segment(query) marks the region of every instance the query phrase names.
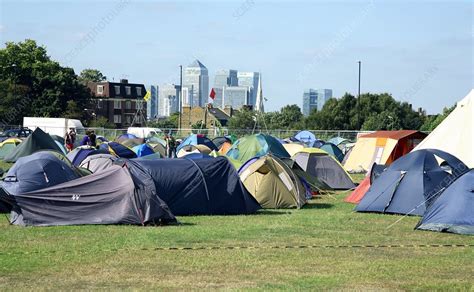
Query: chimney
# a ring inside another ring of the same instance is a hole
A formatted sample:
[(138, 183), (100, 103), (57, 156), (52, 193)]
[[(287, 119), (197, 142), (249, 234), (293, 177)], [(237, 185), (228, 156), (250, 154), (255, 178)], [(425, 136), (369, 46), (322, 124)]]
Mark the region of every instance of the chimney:
[(120, 79), (120, 83), (127, 84), (128, 84), (128, 79)]

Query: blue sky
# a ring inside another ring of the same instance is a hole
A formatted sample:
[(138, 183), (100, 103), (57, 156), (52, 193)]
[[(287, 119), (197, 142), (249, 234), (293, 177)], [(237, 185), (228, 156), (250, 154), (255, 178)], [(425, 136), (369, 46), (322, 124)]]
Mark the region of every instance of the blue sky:
[(211, 86), (217, 69), (232, 69), (262, 72), (264, 96), (269, 100), (264, 107), (274, 111), (287, 104), (300, 104), (304, 88), (331, 88), (337, 98), (348, 92), (357, 94), (357, 61), (362, 60), (362, 92), (390, 92), (396, 99), (410, 102), (415, 107), (422, 107), (435, 114), (465, 96), (473, 87), (473, 65), (474, 9), (472, 1), (266, 1), (255, 0), (202, 2), (198, 1), (138, 1), (130, 0), (108, 1), (0, 1), (0, 40), (3, 45), (7, 41), (18, 41), (31, 38), (46, 46), (52, 58), (75, 69), (77, 73), (86, 68), (97, 68), (112, 80), (127, 77), (130, 81), (148, 84), (179, 83), (179, 64), (187, 65), (196, 57), (209, 68)]

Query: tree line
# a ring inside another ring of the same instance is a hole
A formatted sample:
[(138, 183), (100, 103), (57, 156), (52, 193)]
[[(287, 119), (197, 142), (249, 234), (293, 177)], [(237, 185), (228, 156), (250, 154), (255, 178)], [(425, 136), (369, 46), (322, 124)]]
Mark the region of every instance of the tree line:
[[(7, 42), (5, 48), (0, 49), (0, 123), (4, 125), (20, 125), (24, 116), (77, 118), (83, 120), (86, 126), (115, 127), (106, 118), (100, 117), (93, 119), (85, 109), (93, 96), (86, 85), (87, 81), (102, 81), (107, 79), (100, 71), (93, 69), (85, 69), (78, 76), (72, 68), (61, 66), (58, 62), (51, 59), (45, 47), (39, 45), (33, 40), (26, 40), (22, 42)], [(229, 121), (227, 127), (231, 129), (251, 129), (255, 128), (300, 130), (305, 129), (338, 130), (390, 130), (409, 129), (431, 131), (451, 112), (454, 107), (444, 109), (442, 113), (432, 116), (427, 116), (414, 110), (408, 103), (396, 101), (389, 93), (375, 94), (367, 93), (361, 95), (359, 103), (357, 98), (347, 93), (340, 98), (333, 98), (327, 101), (321, 111), (312, 111), (308, 117), (304, 117), (298, 105), (288, 105), (277, 111), (259, 114), (247, 109), (239, 110)], [(156, 121), (152, 125), (164, 128), (177, 128), (178, 115), (174, 114), (169, 118)]]

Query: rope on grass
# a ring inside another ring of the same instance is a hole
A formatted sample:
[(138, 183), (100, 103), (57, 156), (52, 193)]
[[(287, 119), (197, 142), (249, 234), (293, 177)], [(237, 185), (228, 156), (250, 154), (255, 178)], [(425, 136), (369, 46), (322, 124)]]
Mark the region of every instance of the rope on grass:
[[(188, 251), (211, 250), (253, 250), (266, 249), (270, 250), (277, 249), (281, 250), (298, 249), (367, 249), (376, 248), (380, 249), (393, 248), (470, 248), (474, 247), (474, 244), (389, 244), (387, 245), (381, 244), (379, 245), (293, 245), (271, 246), (212, 246), (180, 247), (154, 247), (132, 248), (116, 248), (100, 250), (100, 252), (126, 252), (149, 251)], [(93, 249), (89, 250), (69, 250), (63, 251), (59, 250), (39, 251), (41, 250), (31, 251), (6, 252), (0, 251), (0, 255), (29, 255), (38, 254), (69, 253), (87, 253), (95, 250)]]

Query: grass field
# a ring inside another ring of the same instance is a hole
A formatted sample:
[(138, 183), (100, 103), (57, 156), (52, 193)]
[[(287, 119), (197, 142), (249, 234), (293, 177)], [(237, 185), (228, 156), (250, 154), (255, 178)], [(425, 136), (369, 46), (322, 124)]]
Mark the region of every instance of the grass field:
[[(351, 205), (343, 202), (345, 192), (313, 200), (302, 210), (265, 210), (251, 216), (211, 216), (179, 217), (181, 225), (160, 227), (112, 226), (24, 227), (10, 226), (6, 218), (0, 219), (0, 290), (11, 289), (187, 289), (194, 288), (217, 289), (361, 289), (385, 290), (408, 289), (446, 289), (473, 290), (474, 247), (417, 247), (421, 244), (473, 244), (474, 237), (413, 230), (419, 218), (407, 217), (391, 228), (387, 229), (399, 216), (354, 213)], [(335, 245), (416, 245), (413, 247), (329, 247)], [(227, 249), (161, 250), (162, 247), (227, 247)], [(319, 246), (311, 248), (270, 248), (274, 246), (300, 246)], [(228, 247), (253, 247), (249, 249), (228, 249)]]

